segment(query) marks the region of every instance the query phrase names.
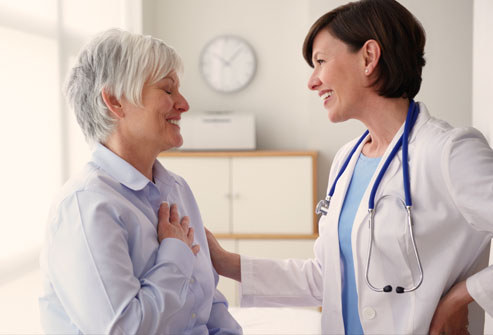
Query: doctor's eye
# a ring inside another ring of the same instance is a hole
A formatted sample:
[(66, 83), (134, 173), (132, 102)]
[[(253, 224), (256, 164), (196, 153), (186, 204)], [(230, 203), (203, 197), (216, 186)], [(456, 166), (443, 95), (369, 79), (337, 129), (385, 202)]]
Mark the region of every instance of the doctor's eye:
[(325, 63), (325, 61), (321, 59), (318, 59), (314, 61), (320, 65), (323, 65), (321, 64)]

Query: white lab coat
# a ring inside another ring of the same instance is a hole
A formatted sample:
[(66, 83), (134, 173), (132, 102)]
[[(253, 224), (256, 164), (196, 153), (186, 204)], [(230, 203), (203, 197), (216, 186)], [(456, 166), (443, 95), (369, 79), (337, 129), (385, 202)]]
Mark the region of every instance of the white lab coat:
[[(371, 186), (366, 190), (356, 215), (352, 231), (352, 241), (359, 314), (365, 334), (427, 333), (436, 307), (441, 297), (456, 283), (467, 278), (467, 287), (470, 294), (481, 307), (493, 316), (493, 267), (486, 267), (484, 255), (493, 235), (493, 152), (482, 135), (473, 128), (453, 128), (445, 122), (431, 118), (424, 104), (420, 103), (420, 114), (409, 138), (409, 159), (410, 181), (413, 205), (414, 234), (424, 273), (424, 280), (420, 288), (411, 293), (396, 294), (395, 286), (412, 287), (418, 280), (419, 274), (406, 221), (405, 211), (395, 197), (404, 200), (401, 152), (396, 155), (382, 179), (375, 198), (376, 208), (373, 250), (369, 275), (372, 285), (380, 287), (390, 284), (395, 289), (390, 293), (376, 293), (367, 286), (365, 276), (369, 238), (368, 219), (368, 202)], [(315, 260), (277, 260), (257, 259), (241, 256), (242, 283), (242, 306), (322, 305), (322, 329), (324, 334), (344, 334), (344, 328), (341, 309), (341, 267), (338, 236), (338, 218), (362, 144), (358, 148), (344, 173), (339, 180), (327, 215), (320, 218), (319, 225), (319, 236), (314, 245)], [(332, 165), (329, 181), (329, 187), (356, 141), (356, 139), (339, 150)], [(470, 314), (470, 330), (482, 331), (482, 312), (479, 308)], [(381, 160), (378, 171), (404, 130), (402, 126)], [(369, 186), (374, 183), (376, 172)]]

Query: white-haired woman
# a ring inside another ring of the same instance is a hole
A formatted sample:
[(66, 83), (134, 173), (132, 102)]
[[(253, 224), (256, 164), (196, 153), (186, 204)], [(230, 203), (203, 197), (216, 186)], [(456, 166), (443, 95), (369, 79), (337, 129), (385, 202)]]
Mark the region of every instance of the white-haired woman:
[(165, 169), (156, 159), (159, 153), (182, 144), (179, 123), (182, 114), (190, 108), (179, 90), (179, 76), (182, 66), (180, 58), (174, 50), (158, 39), (113, 29), (105, 32), (93, 39), (80, 54), (77, 62), (71, 71), (67, 82), (66, 95), (87, 140), (94, 148), (92, 160), (65, 185), (55, 200), (50, 212), (46, 242), (41, 257), (43, 280), (43, 293), (40, 299), (41, 321), (46, 333), (200, 334), (241, 334), (241, 328), (228, 312), (226, 299), (216, 290), (217, 276), (212, 267), (200, 213), (191, 191), (184, 179)]

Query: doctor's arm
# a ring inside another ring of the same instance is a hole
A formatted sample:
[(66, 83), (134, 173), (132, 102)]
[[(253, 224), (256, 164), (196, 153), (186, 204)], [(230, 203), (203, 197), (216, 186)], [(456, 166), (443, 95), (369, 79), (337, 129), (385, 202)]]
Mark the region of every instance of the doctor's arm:
[(253, 306), (320, 306), (322, 301), (322, 289), (323, 285), (321, 267), (318, 261), (313, 259), (302, 260), (298, 259), (275, 260), (273, 259), (251, 258), (226, 251), (219, 244), (212, 234), (207, 231), (208, 242), (214, 267), (219, 274), (242, 282), (242, 294), (241, 305), (246, 307)]
[[(478, 131), (470, 129), (456, 129), (455, 134), (443, 149), (442, 162), (442, 168), (445, 172), (444, 177), (447, 182), (449, 191), (468, 224), (472, 225), (476, 230), (484, 232), (490, 239), (493, 233), (493, 209), (491, 205), (493, 201), (493, 152), (484, 138)], [(456, 324), (465, 318), (467, 324), (467, 318), (468, 304), (475, 300), (488, 314), (493, 316), (493, 266), (489, 266), (476, 274), (453, 286), (441, 300), (437, 308), (431, 324), (430, 333), (438, 333), (438, 331), (447, 331), (451, 325)]]
[(467, 328), (468, 322), (468, 305), (474, 300), (469, 293), (466, 286), (466, 282), (465, 280), (454, 285), (444, 297), (440, 301), (437, 307), (430, 325), (430, 335), (449, 334), (468, 334)]
[(164, 204), (159, 216), (159, 236), (158, 247), (154, 265), (138, 278), (135, 276), (128, 243), (128, 232), (120, 218), (120, 211), (113, 205), (107, 203), (102, 195), (92, 192), (79, 192), (65, 200), (60, 207), (58, 215), (56, 232), (52, 235), (49, 248), (48, 267), (53, 286), (72, 323), (83, 333), (148, 333), (160, 333), (171, 316), (182, 308), (185, 303), (189, 282), (192, 274), (194, 253), (198, 250), (192, 248), (186, 220), (178, 221), (175, 207), (170, 217)]
[[(240, 255), (231, 253), (222, 248), (211, 232), (205, 228), (207, 238), (211, 257), (215, 269), (214, 274), (215, 286), (217, 286), (219, 279), (217, 267), (221, 270), (220, 274), (226, 277), (240, 281), (241, 279), (241, 272), (239, 260)], [(218, 335), (221, 334), (242, 334), (242, 329), (229, 312), (227, 301), (223, 294), (216, 289), (216, 288), (209, 320), (208, 319), (207, 325), (210, 334)]]

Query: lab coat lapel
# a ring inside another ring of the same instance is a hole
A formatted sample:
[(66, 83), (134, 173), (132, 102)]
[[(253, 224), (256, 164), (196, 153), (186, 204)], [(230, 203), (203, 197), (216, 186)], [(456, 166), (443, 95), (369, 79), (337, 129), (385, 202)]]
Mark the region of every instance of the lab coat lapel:
[[(355, 277), (359, 279), (359, 270), (365, 271), (366, 267), (366, 262), (367, 244), (369, 239), (368, 218), (368, 211), (369, 199), (375, 180), (392, 150), (398, 141), (402, 134), (405, 126), (403, 124), (386, 150), (375, 171), (363, 196), (354, 220), (351, 237), (352, 243), (352, 247), (355, 272)], [(399, 151), (394, 158), (388, 167), (379, 185), (375, 195), (375, 204), (380, 197), (384, 191), (386, 183), (397, 173), (401, 170), (401, 156)]]
[(325, 324), (336, 333), (344, 333), (344, 327), (342, 317), (342, 306), (341, 299), (334, 299), (334, 297), (340, 297), (342, 292), (341, 275), (341, 268), (340, 253), (338, 235), (338, 226), (339, 218), (347, 189), (351, 180), (352, 174), (364, 143), (369, 139), (366, 137), (354, 153), (345, 171), (338, 181), (336, 188), (331, 201), (327, 217), (321, 219), (326, 222), (323, 233), (325, 241), (325, 257), (326, 257), (324, 269), (331, 269), (331, 273), (324, 273), (324, 277), (331, 278), (331, 285), (324, 285), (324, 297), (323, 301), (324, 317), (323, 323)]
[(345, 198), (356, 164), (361, 153), (363, 147), (370, 137), (370, 135), (368, 135), (357, 148), (352, 157), (344, 173), (343, 173), (338, 181), (331, 203), (331, 207), (332, 205), (336, 214), (337, 213), (336, 221), (334, 222), (339, 222), (339, 218)]

